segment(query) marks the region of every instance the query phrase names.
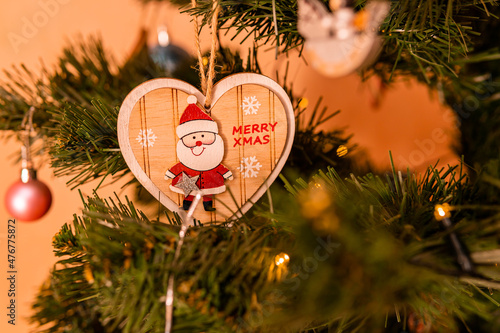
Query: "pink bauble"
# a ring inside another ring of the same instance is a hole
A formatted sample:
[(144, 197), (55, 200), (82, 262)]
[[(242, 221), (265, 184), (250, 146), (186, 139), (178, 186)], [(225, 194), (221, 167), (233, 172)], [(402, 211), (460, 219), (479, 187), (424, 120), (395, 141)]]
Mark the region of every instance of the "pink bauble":
[(7, 191), (5, 198), (5, 202), (7, 210), (14, 218), (27, 222), (35, 221), (45, 215), (51, 206), (52, 198), (50, 190), (44, 183), (35, 179), (30, 179), (26, 184), (20, 180), (11, 185), (11, 186)]

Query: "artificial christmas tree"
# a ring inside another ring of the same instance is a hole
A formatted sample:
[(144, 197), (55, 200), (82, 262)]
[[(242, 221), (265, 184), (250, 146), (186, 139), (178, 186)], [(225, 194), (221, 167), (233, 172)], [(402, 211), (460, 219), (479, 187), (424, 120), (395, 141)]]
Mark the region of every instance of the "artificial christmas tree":
[[(438, 332), (494, 332), (500, 329), (494, 313), (498, 303), (499, 192), (498, 97), (498, 59), (497, 40), (489, 35), (498, 26), (497, 15), (500, 11), (496, 1), (460, 2), (391, 0), (391, 8), (379, 31), (384, 42), (379, 59), (361, 75), (376, 75), (389, 84), (394, 77), (413, 76), (441, 94), (460, 119), (462, 164), (440, 169), (431, 167), (421, 175), (393, 168), (385, 173), (353, 176), (353, 162), (341, 155), (349, 139), (337, 131), (318, 133), (316, 125), (325, 119), (323, 111), (316, 111), (309, 125), (304, 126), (301, 120), (304, 107), (286, 79), (286, 73), (279, 73), (277, 80), (289, 94), (296, 116), (296, 137), (282, 175), (270, 188), (268, 195), (237, 220), (193, 226), (180, 237), (180, 217), (167, 211), (161, 221), (142, 214), (129, 199), (84, 197), (84, 209), (54, 237), (54, 247), (61, 260), (36, 300), (33, 320), (43, 325), (46, 332), (163, 332), (167, 321), (165, 304), (169, 278), (174, 276), (172, 331), (177, 332), (297, 331), (397, 332), (426, 329)], [(151, 69), (146, 47), (113, 73), (100, 43), (82, 43), (83, 55), (70, 48), (54, 71), (48, 72), (36, 91), (19, 84), (2, 89), (2, 129), (19, 130), (19, 120), (27, 109), (26, 95), (38, 96), (40, 115), (35, 121), (50, 144), (49, 152), (56, 175), (73, 175), (69, 185), (77, 187), (94, 179), (125, 176), (129, 170), (118, 148), (117, 129), (118, 107), (130, 90), (147, 79), (161, 75)], [(273, 45), (282, 53), (302, 46), (303, 41), (297, 30), (297, 1), (220, 1), (178, 1), (186, 12), (225, 30), (232, 36), (246, 33), (262, 45)], [(220, 47), (218, 67), (207, 67), (218, 71), (214, 81), (241, 71), (260, 73), (260, 67), (253, 51), (244, 62), (236, 52)], [(444, 230), (434, 216), (435, 206), (445, 204), (452, 208), (450, 221)], [(193, 79), (192, 73), (184, 72), (177, 78), (205, 88)], [(465, 255), (472, 263), (467, 270), (458, 258)], [(450, 239), (459, 239), (463, 253), (459, 254)], [(357, 0), (353, 9), (358, 12), (367, 2)], [(177, 258), (173, 260), (181, 238), (184, 243)]]

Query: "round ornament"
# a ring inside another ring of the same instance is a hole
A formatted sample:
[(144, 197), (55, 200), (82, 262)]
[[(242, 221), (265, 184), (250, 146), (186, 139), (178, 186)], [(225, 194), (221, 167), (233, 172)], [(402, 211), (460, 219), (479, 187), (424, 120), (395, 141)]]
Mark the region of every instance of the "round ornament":
[(165, 26), (158, 29), (158, 44), (150, 48), (150, 55), (152, 60), (168, 75), (173, 73), (182, 66), (182, 64), (189, 60), (189, 54), (185, 50), (178, 46), (171, 43), (170, 37)]
[(378, 29), (390, 9), (388, 1), (371, 1), (360, 12), (355, 12), (353, 8), (346, 5), (346, 1), (336, 0), (330, 1), (331, 13), (320, 0), (298, 0), (298, 31), (305, 39), (304, 51), (313, 68), (325, 76), (336, 77), (344, 76), (369, 65), (374, 61), (380, 50), (381, 40), (378, 36)]
[(202, 93), (188, 83), (173, 79), (157, 79), (146, 82), (134, 89), (126, 98), (121, 107), (118, 119), (118, 139), (124, 158), (134, 175), (151, 194), (172, 212), (187, 211), (197, 193), (202, 195), (203, 205), (198, 205), (194, 213), (194, 219), (204, 223), (228, 220), (245, 213), (265, 192), (279, 174), (291, 150), (295, 128), (293, 107), (285, 91), (276, 82), (262, 75), (246, 73), (229, 76), (216, 84), (212, 91), (212, 103), (209, 111), (204, 107), (206, 99)]
[(22, 221), (29, 222), (37, 220), (46, 214), (50, 207), (52, 202), (52, 196), (50, 190), (46, 184), (36, 179), (34, 171), (30, 171), (32, 176), (27, 179), (20, 179), (10, 186), (6, 193), (5, 199), (5, 203), (7, 210), (13, 217)]

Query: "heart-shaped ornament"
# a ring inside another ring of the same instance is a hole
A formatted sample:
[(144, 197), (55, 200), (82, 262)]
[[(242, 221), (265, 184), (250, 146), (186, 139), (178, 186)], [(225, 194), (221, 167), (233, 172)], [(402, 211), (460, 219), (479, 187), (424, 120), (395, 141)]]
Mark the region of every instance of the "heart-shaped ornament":
[(118, 136), (120, 148), (125, 160), (132, 172), (144, 187), (167, 208), (182, 215), (182, 211), (189, 207), (195, 193), (203, 194), (203, 204), (198, 205), (193, 216), (197, 220), (203, 223), (229, 220), (247, 212), (274, 181), (283, 167), (291, 150), (295, 128), (293, 107), (285, 91), (274, 81), (262, 75), (246, 73), (229, 76), (217, 83), (213, 88), (212, 106), (209, 114), (204, 108), (205, 96), (193, 86), (180, 80), (164, 78), (147, 81), (131, 91), (122, 104), (118, 119)]

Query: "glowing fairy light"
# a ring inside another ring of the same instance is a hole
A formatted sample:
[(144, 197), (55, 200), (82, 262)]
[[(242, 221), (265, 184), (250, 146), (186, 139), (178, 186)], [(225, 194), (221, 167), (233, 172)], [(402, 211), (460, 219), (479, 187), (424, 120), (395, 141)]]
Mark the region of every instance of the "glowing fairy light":
[(449, 233), (449, 237), (452, 245), (455, 250), (457, 258), (457, 262), (460, 266), (463, 272), (469, 273), (473, 272), (474, 269), (471, 258), (469, 256), (465, 246), (460, 240), (458, 236), (453, 229), (453, 224), (450, 218), (451, 214), (450, 212), (451, 208), (448, 203), (443, 203), (445, 204), (435, 206), (434, 216), (436, 220), (441, 222), (443, 226)]
[(450, 206), (446, 203), (444, 204), (435, 206), (434, 217), (435, 215), (436, 220), (441, 221), (446, 218), (448, 218), (451, 216), (450, 211)]
[(275, 264), (278, 266), (288, 263), (290, 259), (289, 255), (285, 253), (281, 253), (275, 256)]
[(340, 145), (337, 150), (337, 152), (336, 150), (337, 156), (342, 157), (346, 155), (347, 155), (348, 151), (348, 148), (344, 145)]
[(300, 109), (304, 109), (307, 108), (309, 102), (307, 98), (302, 98), (299, 103), (299, 105), (298, 103)]
[(446, 213), (445, 213), (444, 209), (440, 207), (439, 209), (438, 207), (438, 213), (439, 215), (444, 217)]

